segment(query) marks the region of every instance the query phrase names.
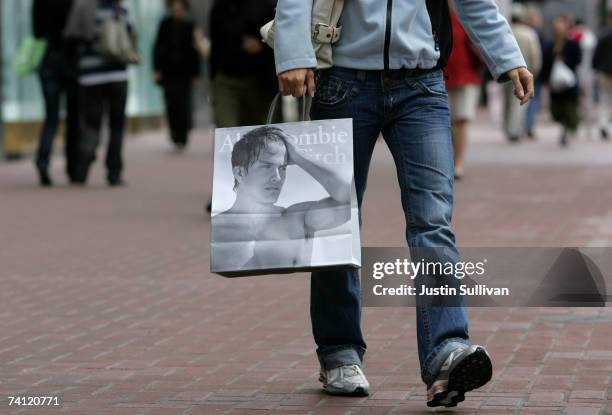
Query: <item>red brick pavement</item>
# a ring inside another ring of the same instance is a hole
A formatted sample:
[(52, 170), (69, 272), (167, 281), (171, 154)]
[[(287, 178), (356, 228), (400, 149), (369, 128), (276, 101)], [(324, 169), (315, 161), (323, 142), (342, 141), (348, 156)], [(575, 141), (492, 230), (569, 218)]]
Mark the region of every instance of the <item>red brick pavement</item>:
[[(0, 261), (0, 414), (327, 414), (417, 414), (430, 412), (424, 404), (424, 388), (419, 379), (413, 309), (365, 309), (363, 323), (369, 346), (364, 368), (373, 387), (370, 398), (331, 398), (320, 392), (308, 313), (308, 278), (302, 275), (229, 280), (208, 273), (208, 223), (202, 211), (210, 179), (209, 135), (202, 131), (194, 136), (194, 147), (184, 155), (172, 154), (161, 134), (148, 134), (129, 141), (127, 148), (127, 188), (110, 190), (103, 183), (104, 172), (97, 166), (90, 187), (81, 189), (64, 186), (59, 161), (54, 172), (59, 187), (38, 190), (29, 161), (0, 165), (0, 226), (2, 238)], [(580, 142), (566, 152), (557, 147), (548, 128), (545, 140), (514, 147), (504, 144), (488, 125), (477, 126), (468, 175), (458, 186), (454, 224), (461, 245), (490, 246), (612, 245), (612, 153), (610, 146), (596, 141)], [(608, 309), (470, 309), (472, 338), (488, 347), (494, 357), (495, 380), (469, 397), (454, 413), (507, 414), (612, 414), (612, 312)], [(382, 144), (376, 153), (365, 206), (363, 244), (373, 246), (402, 246), (404, 228), (394, 170)], [(7, 396), (60, 396), (62, 408), (8, 408)]]

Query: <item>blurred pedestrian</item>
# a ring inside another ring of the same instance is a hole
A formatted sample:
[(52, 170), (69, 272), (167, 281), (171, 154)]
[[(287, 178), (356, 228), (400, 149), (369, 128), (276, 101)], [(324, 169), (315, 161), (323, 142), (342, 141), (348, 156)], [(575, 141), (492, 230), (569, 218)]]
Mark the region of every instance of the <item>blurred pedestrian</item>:
[[(529, 70), (535, 77), (540, 72), (542, 64), (542, 52), (539, 39), (535, 30), (526, 24), (525, 24), (527, 13), (525, 6), (518, 4), (514, 4), (512, 9), (511, 28), (517, 41), (526, 63)], [(522, 138), (525, 133), (525, 122), (527, 107), (519, 103), (514, 96), (514, 87), (510, 84), (504, 85), (504, 129), (507, 139), (511, 142), (517, 142)]]
[[(274, 18), (276, 0), (215, 0), (210, 15), (210, 69), (214, 122), (217, 128), (263, 124), (273, 98), (277, 91), (277, 85), (274, 66), (274, 56), (272, 50), (262, 43), (259, 32), (260, 27)], [(207, 203), (206, 209), (210, 212), (211, 204)]]
[(460, 180), (464, 173), (464, 161), (467, 144), (469, 124), (475, 117), (480, 96), (483, 64), (482, 59), (458, 20), (455, 12), (452, 8), (452, 2), (448, 1), (451, 8), (451, 20), (453, 35), (453, 49), (448, 64), (445, 69), (446, 81), (446, 87), (448, 92), (452, 126), (452, 137), (454, 153), (454, 175), (456, 180)]
[[(570, 136), (574, 136), (579, 125), (579, 115), (578, 111), (579, 97), (579, 89), (578, 76), (576, 70), (582, 59), (581, 47), (576, 41), (569, 39), (569, 21), (566, 15), (556, 16), (553, 22), (554, 39), (553, 47), (548, 58), (552, 60), (551, 72), (548, 76), (551, 88), (550, 97), (550, 107), (553, 118), (556, 122), (560, 123), (563, 129), (560, 139), (560, 146), (568, 146)], [(558, 87), (558, 77), (569, 71), (569, 75), (573, 75), (573, 81), (569, 81), (566, 86)]]
[(188, 15), (190, 4), (188, 0), (167, 0), (167, 6), (171, 14), (164, 18), (159, 27), (154, 47), (154, 79), (163, 88), (168, 122), (170, 131), (170, 137), (177, 149), (182, 150), (188, 143), (188, 136), (193, 124), (193, 112), (192, 95), (193, 87), (198, 84), (200, 73), (200, 58), (196, 46), (196, 28), (194, 23)]
[(578, 76), (579, 90), (581, 97), (579, 101), (579, 114), (581, 121), (586, 126), (587, 135), (590, 137), (593, 127), (597, 124), (595, 106), (595, 74), (592, 65), (593, 56), (597, 42), (597, 38), (594, 32), (584, 23), (582, 19), (578, 18), (569, 20), (570, 25), (569, 38), (579, 44), (581, 51), (582, 59), (576, 70)]
[[(90, 167), (96, 158), (96, 151), (100, 141), (103, 116), (107, 113), (109, 121), (110, 137), (106, 154), (107, 182), (111, 187), (124, 185), (122, 174), (123, 168), (122, 151), (126, 116), (125, 112), (128, 88), (128, 78), (127, 63), (137, 63), (138, 58), (135, 46), (135, 35), (132, 25), (129, 21), (128, 10), (121, 5), (122, 0), (78, 0), (70, 16), (65, 36), (79, 41), (79, 68), (80, 100), (82, 107), (82, 132), (76, 181), (82, 184), (86, 183)], [(119, 38), (123, 41), (113, 42)]]
[(599, 127), (602, 140), (608, 140), (610, 132), (609, 128), (610, 120), (612, 113), (612, 9), (608, 13), (608, 19), (607, 26), (599, 36), (597, 46), (594, 53), (592, 65), (597, 74), (599, 93)]
[(527, 137), (531, 139), (536, 139), (535, 129), (538, 121), (538, 117), (541, 109), (542, 95), (542, 87), (548, 82), (546, 75), (550, 73), (550, 69), (552, 65), (552, 42), (543, 29), (543, 21), (541, 11), (535, 6), (530, 6), (527, 12), (527, 24), (535, 30), (539, 38), (542, 55), (542, 68), (539, 74), (533, 74), (536, 76), (535, 85), (535, 94), (533, 99), (528, 105), (526, 117), (526, 123), (525, 127)]
[(78, 87), (75, 68), (70, 60), (67, 46), (63, 33), (69, 14), (73, 4), (73, 0), (57, 0), (53, 2), (46, 0), (34, 0), (32, 8), (32, 20), (34, 37), (45, 40), (47, 44), (46, 52), (39, 70), (39, 76), (45, 107), (45, 120), (41, 131), (36, 159), (36, 166), (41, 186), (52, 186), (53, 182), (49, 173), (50, 160), (53, 148), (53, 142), (59, 128), (62, 96), (66, 101), (66, 113), (64, 137), (64, 147), (66, 163), (66, 172), (70, 181), (74, 181), (74, 170), (78, 155)]
[(214, 120), (217, 128), (263, 124), (270, 104), (277, 90), (275, 77), (273, 52), (260, 39), (259, 28), (274, 17), (275, 0), (216, 0), (213, 5), (210, 16), (211, 57), (210, 58)]

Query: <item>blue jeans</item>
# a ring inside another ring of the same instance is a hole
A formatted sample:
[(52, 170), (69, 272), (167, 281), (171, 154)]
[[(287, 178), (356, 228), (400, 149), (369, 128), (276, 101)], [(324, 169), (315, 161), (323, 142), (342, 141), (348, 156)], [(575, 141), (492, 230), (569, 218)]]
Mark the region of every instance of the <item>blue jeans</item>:
[(65, 146), (66, 168), (68, 176), (72, 179), (78, 159), (79, 131), (78, 106), (78, 87), (76, 79), (68, 75), (66, 67), (68, 63), (58, 57), (59, 51), (49, 50), (42, 64), (39, 75), (45, 107), (45, 118), (40, 136), (36, 160), (37, 166), (44, 171), (48, 169), (53, 148), (53, 143), (59, 126), (62, 95), (66, 98)]
[[(409, 247), (443, 247), (448, 257), (441, 260), (458, 260), (455, 238), (450, 226), (453, 202), (453, 177), (454, 173), (450, 115), (442, 71), (365, 71), (342, 68), (334, 68), (317, 73), (317, 90), (311, 109), (312, 120), (346, 118), (353, 118), (354, 172), (358, 203), (361, 210), (371, 158), (376, 141), (381, 132), (391, 152), (396, 166), (406, 224), (406, 238)], [(360, 283), (357, 271), (341, 270), (312, 273), (311, 281), (311, 319), (320, 364), (328, 370), (346, 364), (361, 364), (367, 347), (360, 326), (361, 314)], [(446, 357), (457, 347), (469, 343), (467, 310), (463, 307), (419, 307), (417, 311), (417, 337), (422, 380), (428, 385), (432, 383)]]

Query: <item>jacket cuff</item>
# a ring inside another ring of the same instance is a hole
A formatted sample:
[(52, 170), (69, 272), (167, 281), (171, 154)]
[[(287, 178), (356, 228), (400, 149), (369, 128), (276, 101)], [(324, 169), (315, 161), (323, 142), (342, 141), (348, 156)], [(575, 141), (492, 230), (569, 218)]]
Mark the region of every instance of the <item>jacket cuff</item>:
[(527, 67), (526, 63), (522, 55), (520, 55), (510, 59), (497, 63), (491, 71), (493, 76), (496, 81), (501, 83), (506, 82), (510, 80), (507, 74), (510, 70), (515, 69), (521, 67)]
[(295, 59), (289, 60), (282, 62), (276, 62), (276, 73), (279, 74), (286, 71), (294, 69), (312, 68), (313, 69), (317, 67), (317, 60), (313, 58), (299, 58)]

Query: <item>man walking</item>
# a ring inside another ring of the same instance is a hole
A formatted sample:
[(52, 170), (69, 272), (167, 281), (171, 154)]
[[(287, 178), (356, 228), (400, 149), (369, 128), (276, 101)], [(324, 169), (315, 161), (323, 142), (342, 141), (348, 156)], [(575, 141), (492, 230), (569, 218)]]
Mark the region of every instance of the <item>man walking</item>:
[(609, 54), (612, 47), (612, 10), (608, 11), (607, 28), (600, 34), (592, 62), (593, 68), (597, 73), (599, 84), (599, 123), (601, 138), (604, 140), (609, 140), (609, 126), (611, 117), (612, 101), (612, 56)]
[[(527, 16), (527, 10), (525, 6), (517, 3), (513, 7), (511, 21), (511, 28), (530, 72), (537, 76), (541, 70), (543, 57), (539, 39), (536, 31), (525, 23)], [(521, 106), (513, 97), (513, 88), (511, 84), (504, 85), (504, 129), (507, 138), (510, 142), (515, 143), (521, 140), (525, 132), (525, 122), (528, 106)]]
[[(455, 238), (450, 226), (453, 201), (453, 161), (450, 116), (442, 71), (452, 48), (452, 32), (447, 1), (414, 1), (372, 0), (346, 1), (342, 17), (342, 36), (333, 48), (334, 67), (314, 74), (317, 63), (311, 42), (311, 0), (279, 0), (276, 15), (275, 58), (280, 90), (283, 95), (301, 96), (306, 92), (314, 96), (311, 119), (353, 118), (355, 181), (359, 206), (364, 196), (370, 160), (378, 135), (382, 133), (396, 164), (407, 225), (406, 238), (410, 248), (441, 248), (441, 261), (458, 261)], [(324, 390), (332, 394), (367, 395), (370, 387), (361, 368), (366, 347), (360, 324), (361, 311), (359, 277), (352, 271), (313, 272), (311, 283), (311, 317)], [(480, 387), (491, 379), (491, 359), (483, 348), (469, 343), (467, 311), (464, 307), (418, 307), (417, 312), (418, 346), (422, 379), (427, 386), (428, 406), (454, 406), (463, 400), (465, 392)], [(497, 80), (513, 80), (515, 96), (525, 105), (533, 95), (533, 80), (507, 22), (500, 14), (493, 0), (455, 0), (456, 14)]]
[[(109, 56), (109, 48), (104, 46), (118, 29), (108, 29), (122, 25), (133, 36), (133, 28), (129, 20), (128, 9), (122, 6), (122, 0), (78, 0), (71, 12), (64, 35), (71, 41), (79, 45), (78, 54), (80, 99), (83, 105), (82, 112), (82, 134), (79, 147), (79, 160), (75, 169), (74, 183), (82, 185), (86, 184), (91, 164), (95, 161), (97, 148), (101, 140), (102, 124), (105, 113), (108, 115), (109, 137), (106, 155), (107, 180), (108, 186), (115, 187), (126, 185), (122, 178), (123, 166), (123, 142), (126, 118), (126, 108), (128, 92), (128, 79), (127, 60), (123, 57)], [(118, 22), (111, 26), (112, 21)]]
[(45, 120), (40, 135), (36, 161), (36, 166), (41, 186), (52, 186), (53, 182), (49, 173), (50, 161), (53, 150), (53, 144), (60, 122), (61, 104), (62, 96), (66, 97), (66, 117), (65, 122), (64, 145), (66, 164), (66, 172), (71, 183), (75, 178), (75, 168), (77, 164), (79, 140), (78, 121), (78, 90), (77, 75), (75, 65), (69, 59), (68, 46), (62, 34), (73, 4), (73, 0), (64, 0), (52, 2), (41, 0), (34, 0), (32, 4), (32, 24), (34, 36), (47, 42), (47, 49), (39, 71), (39, 75), (45, 107)]

